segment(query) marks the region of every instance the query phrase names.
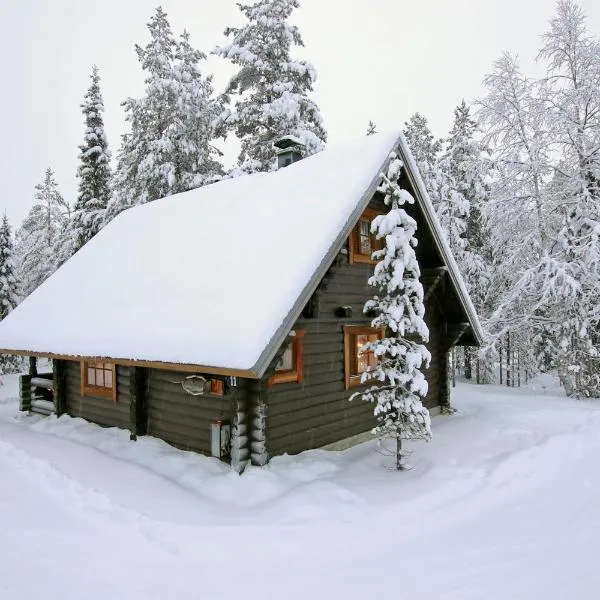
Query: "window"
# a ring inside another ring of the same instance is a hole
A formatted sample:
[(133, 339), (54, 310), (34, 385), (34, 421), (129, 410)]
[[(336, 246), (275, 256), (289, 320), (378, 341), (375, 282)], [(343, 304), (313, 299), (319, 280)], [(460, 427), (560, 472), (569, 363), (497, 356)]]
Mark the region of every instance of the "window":
[(359, 385), (361, 385), (361, 375), (365, 372), (369, 371), (376, 367), (377, 363), (377, 358), (373, 352), (363, 351), (362, 349), (367, 343), (374, 342), (384, 337), (384, 333), (382, 329), (360, 326), (344, 326), (344, 333), (345, 373), (345, 385), (346, 389)]
[(117, 401), (116, 384), (116, 368), (113, 362), (93, 361), (81, 361), (81, 396), (102, 397), (110, 398), (114, 401)]
[(366, 209), (359, 220), (352, 232), (349, 239), (349, 264), (358, 263), (374, 264), (378, 261), (371, 260), (372, 252), (376, 250), (382, 249), (384, 244), (383, 240), (377, 240), (374, 234), (371, 233), (371, 224), (376, 215), (382, 214), (373, 209)]
[(296, 330), (292, 340), (285, 350), (277, 366), (273, 375), (269, 380), (269, 385), (294, 382), (302, 383), (303, 379), (303, 350), (304, 330)]

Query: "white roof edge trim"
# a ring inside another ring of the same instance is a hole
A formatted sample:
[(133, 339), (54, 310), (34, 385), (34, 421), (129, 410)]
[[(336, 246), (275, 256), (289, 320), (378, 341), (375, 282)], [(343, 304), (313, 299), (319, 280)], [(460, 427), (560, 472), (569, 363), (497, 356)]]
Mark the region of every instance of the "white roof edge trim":
[(400, 142), (400, 138), (397, 138), (389, 150), (388, 155), (378, 170), (373, 179), (365, 191), (348, 219), (329, 248), (327, 253), (315, 271), (308, 284), (304, 288), (286, 317), (271, 338), (256, 362), (251, 369), (261, 378), (270, 364), (278, 350), (299, 317), (302, 311), (341, 249), (347, 238), (380, 184), (381, 174), (389, 163), (389, 154), (394, 151)]
[(459, 268), (442, 231), (432, 203), (413, 155), (402, 132), (399, 137), (399, 145), (404, 163), (408, 167), (406, 170), (414, 190), (418, 195), (427, 222), (433, 234), (434, 241), (447, 267), (451, 279), (458, 293), (460, 303), (468, 318), (474, 334), (480, 345), (484, 343), (484, 333)]

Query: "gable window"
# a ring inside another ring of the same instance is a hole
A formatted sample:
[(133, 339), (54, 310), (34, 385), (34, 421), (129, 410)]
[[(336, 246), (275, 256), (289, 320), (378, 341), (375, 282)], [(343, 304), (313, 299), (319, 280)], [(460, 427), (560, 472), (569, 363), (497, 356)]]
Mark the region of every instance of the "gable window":
[(375, 355), (372, 351), (364, 351), (363, 348), (366, 344), (376, 341), (384, 337), (384, 333), (382, 329), (360, 326), (344, 326), (344, 333), (345, 376), (345, 388), (348, 389), (361, 384), (361, 378), (362, 374), (371, 370), (377, 366), (377, 359)]
[(371, 233), (371, 224), (374, 218), (381, 213), (373, 209), (366, 209), (363, 213), (355, 227), (351, 233), (349, 240), (349, 264), (357, 263), (376, 264), (377, 261), (371, 260), (372, 252), (376, 250), (382, 249), (384, 244), (383, 240), (377, 240), (375, 235)]
[(273, 375), (269, 380), (269, 385), (294, 382), (302, 383), (303, 379), (303, 350), (304, 330), (295, 330), (295, 334), (282, 355)]
[(104, 397), (115, 401), (117, 400), (116, 379), (116, 368), (113, 362), (95, 361), (81, 361), (81, 396)]

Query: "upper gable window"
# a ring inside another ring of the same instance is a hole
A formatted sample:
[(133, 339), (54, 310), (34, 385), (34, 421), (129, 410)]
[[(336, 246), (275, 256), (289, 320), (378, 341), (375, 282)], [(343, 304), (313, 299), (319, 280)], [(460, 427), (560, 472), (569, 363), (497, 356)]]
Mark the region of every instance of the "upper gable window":
[(273, 375), (269, 380), (269, 384), (289, 383), (293, 382), (302, 383), (303, 379), (303, 352), (304, 330), (295, 330), (295, 334), (281, 357)]
[(384, 244), (382, 240), (377, 240), (375, 235), (371, 233), (371, 224), (374, 218), (381, 213), (373, 209), (368, 208), (364, 211), (352, 232), (349, 239), (349, 264), (358, 263), (376, 264), (376, 261), (372, 259), (372, 253), (376, 250), (382, 249)]
[(104, 397), (117, 401), (116, 378), (116, 369), (115, 364), (111, 362), (95, 361), (81, 361), (81, 396)]

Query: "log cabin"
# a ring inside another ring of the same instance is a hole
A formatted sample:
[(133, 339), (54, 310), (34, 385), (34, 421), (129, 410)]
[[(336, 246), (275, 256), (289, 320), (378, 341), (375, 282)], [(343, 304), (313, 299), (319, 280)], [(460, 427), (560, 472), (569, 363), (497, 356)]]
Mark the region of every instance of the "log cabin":
[(404, 165), (400, 183), (416, 200), (405, 208), (417, 222), (418, 253), (432, 361), (425, 373), (429, 385), (425, 404), (433, 415), (449, 403), (448, 355), (454, 345), (481, 345), (483, 337), (477, 316), (413, 158), (401, 132), (369, 136), (300, 160), (298, 140), (286, 137), (277, 144), (278, 170), (224, 181), (129, 209), (113, 220), (0, 323), (0, 352), (53, 359), (53, 372), (45, 377), (33, 371), (22, 377), (22, 406), (33, 411), (30, 383), (44, 379), (53, 392), (51, 409), (47, 397), (41, 411), (80, 417), (99, 424), (129, 429), (133, 440), (142, 435), (156, 436), (175, 446), (228, 460), (240, 472), (246, 464), (265, 465), (272, 456), (318, 448), (342, 448), (366, 439), (375, 423), (371, 405), (349, 400), (371, 359), (360, 352), (361, 345), (382, 333), (372, 327), (362, 308), (374, 291), (366, 284), (374, 268), (371, 253), (378, 243), (370, 233), (370, 220), (386, 208), (377, 189), (393, 151), (399, 155)]

